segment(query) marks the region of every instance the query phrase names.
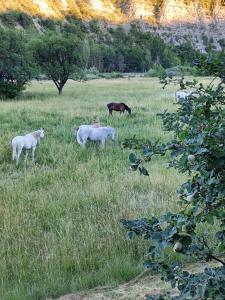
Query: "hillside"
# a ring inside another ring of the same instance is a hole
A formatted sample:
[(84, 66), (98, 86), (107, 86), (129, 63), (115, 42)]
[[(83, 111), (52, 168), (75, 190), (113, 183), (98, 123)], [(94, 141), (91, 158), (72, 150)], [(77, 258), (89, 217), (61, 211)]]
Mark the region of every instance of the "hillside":
[(62, 19), (66, 16), (71, 15), (85, 19), (89, 19), (94, 17), (108, 20), (115, 23), (128, 22), (135, 20), (143, 20), (152, 23), (166, 24), (183, 23), (195, 23), (199, 22), (214, 23), (223, 22), (225, 18), (225, 7), (222, 0), (84, 0), (86, 1), (76, 0), (73, 1), (69, 0), (32, 0), (24, 1), (22, 0), (6, 1), (0, 0), (0, 11), (4, 12), (8, 10), (19, 10), (31, 15), (39, 15), (52, 18), (58, 18)]
[[(0, 10), (1, 16), (13, 11), (25, 13), (31, 17), (33, 25), (39, 32), (43, 25), (39, 20), (44, 18), (62, 21), (71, 17), (77, 18), (84, 22), (94, 19), (102, 20), (102, 27), (123, 25), (128, 32), (131, 22), (136, 21), (140, 22), (143, 31), (148, 31), (153, 32), (160, 36), (166, 43), (170, 43), (177, 45), (184, 43), (188, 40), (192, 42), (193, 46), (202, 52), (206, 52), (209, 47), (217, 52), (225, 46), (225, 8), (223, 1), (215, 0), (131, 0), (87, 0), (83, 1), (79, 0), (29, 0), (25, 1), (21, 0), (7, 1), (0, 0)], [(0, 26), (4, 24), (0, 17)], [(20, 22), (18, 22), (16, 27), (20, 28)]]

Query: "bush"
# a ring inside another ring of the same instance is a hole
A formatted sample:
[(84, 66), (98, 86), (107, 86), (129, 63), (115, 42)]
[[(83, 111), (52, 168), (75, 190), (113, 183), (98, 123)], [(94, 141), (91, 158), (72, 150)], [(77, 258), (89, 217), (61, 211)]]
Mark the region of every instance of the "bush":
[(39, 21), (40, 26), (42, 26), (44, 28), (49, 30), (53, 30), (53, 31), (55, 30), (58, 23), (59, 22), (54, 21), (56, 20), (48, 19), (42, 19), (42, 17)]
[(20, 32), (16, 30), (8, 30), (0, 29), (0, 97), (8, 98), (13, 98), (19, 94), (25, 87), (25, 86), (30, 79), (32, 75), (33, 68), (32, 67), (32, 61), (26, 48), (26, 41), (24, 35)]
[(107, 79), (111, 79), (122, 78), (124, 77), (123, 73), (117, 72), (102, 73), (98, 71), (95, 67), (90, 68), (88, 71), (87, 71), (85, 75), (88, 81), (89, 80), (103, 78)]
[(21, 13), (18, 13), (17, 17), (17, 21), (23, 28), (27, 28), (33, 24), (32, 18), (28, 15), (24, 13), (20, 12)]
[(160, 78), (166, 75), (166, 71), (161, 65), (157, 64), (155, 64), (152, 69), (150, 69), (146, 74), (145, 72), (145, 77), (160, 77)]
[(23, 85), (7, 82), (1, 82), (0, 80), (0, 97), (4, 98), (2, 99), (7, 98), (12, 99), (19, 95), (21, 91), (25, 89), (25, 86)]
[(123, 78), (123, 74), (119, 72), (113, 72), (109, 73), (100, 73), (100, 76), (101, 78), (110, 79)]
[(207, 72), (203, 70), (198, 70), (200, 69), (194, 66), (186, 65), (180, 65), (166, 69), (166, 73), (168, 77), (172, 77), (177, 76), (177, 77), (184, 76), (207, 76), (208, 74)]
[(1, 15), (0, 18), (4, 25), (8, 26), (9, 27), (14, 27), (18, 24), (22, 26), (24, 28), (26, 28), (33, 24), (32, 18), (28, 15), (22, 12), (18, 12), (14, 11), (15, 12), (8, 12)]

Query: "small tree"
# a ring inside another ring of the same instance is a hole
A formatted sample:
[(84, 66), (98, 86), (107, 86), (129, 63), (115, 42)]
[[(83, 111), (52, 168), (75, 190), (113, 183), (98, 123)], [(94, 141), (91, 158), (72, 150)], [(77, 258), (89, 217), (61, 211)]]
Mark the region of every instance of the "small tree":
[(24, 34), (16, 30), (10, 30), (0, 29), (0, 97), (13, 98), (17, 96), (25, 87), (25, 86), (30, 79), (32, 74), (31, 62), (26, 46), (26, 40)]
[[(139, 235), (152, 242), (145, 263), (146, 267), (161, 273), (161, 279), (170, 282), (172, 287), (178, 289), (180, 295), (174, 296), (164, 296), (150, 297), (147, 299), (224, 299), (225, 291), (225, 262), (224, 258), (225, 248), (225, 140), (225, 94), (224, 90), (225, 78), (225, 56), (223, 54), (215, 59), (204, 59), (199, 63), (200, 67), (219, 79), (216, 85), (214, 80), (206, 86), (192, 82), (184, 82), (186, 86), (195, 88), (195, 94), (184, 101), (180, 102), (180, 106), (177, 111), (172, 113), (164, 112), (162, 116), (165, 129), (174, 132), (173, 142), (163, 145), (149, 143), (144, 150), (144, 158), (139, 160), (133, 152), (130, 156), (132, 170), (139, 170), (142, 175), (149, 175), (143, 164), (145, 160), (149, 162), (154, 154), (164, 154), (168, 150), (171, 154), (170, 166), (176, 168), (181, 172), (189, 174), (189, 179), (179, 187), (177, 192), (181, 208), (178, 213), (169, 212), (157, 218), (155, 216), (148, 219), (134, 220), (121, 220), (129, 232), (129, 236)], [(201, 262), (215, 260), (221, 265), (214, 268), (206, 268), (202, 272), (195, 274), (183, 271), (180, 263), (176, 261), (177, 256), (172, 258), (170, 249), (187, 258), (193, 257)], [(207, 229), (202, 236), (198, 234), (199, 224), (204, 225), (209, 229), (215, 222), (220, 227), (211, 231), (214, 236), (214, 243), (207, 233)], [(168, 84), (172, 79), (165, 79), (164, 85)], [(129, 145), (128, 140), (125, 145)]]
[(88, 61), (89, 55), (89, 46), (87, 41), (82, 41), (74, 35), (70, 34), (61, 34), (57, 35), (52, 33), (49, 33), (31, 41), (30, 46), (34, 58), (40, 67), (43, 72), (53, 81), (57, 88), (60, 96), (64, 86), (69, 78), (72, 78), (73, 73), (80, 73), (86, 66)]

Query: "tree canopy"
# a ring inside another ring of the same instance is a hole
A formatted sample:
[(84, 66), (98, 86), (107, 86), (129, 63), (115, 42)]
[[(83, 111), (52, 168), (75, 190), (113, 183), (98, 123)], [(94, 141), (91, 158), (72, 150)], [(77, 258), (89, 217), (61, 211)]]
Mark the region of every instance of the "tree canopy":
[(74, 74), (79, 72), (86, 67), (89, 57), (89, 47), (88, 42), (82, 41), (76, 36), (72, 34), (60, 34), (58, 35), (50, 33), (39, 37), (31, 41), (30, 46), (33, 56), (35, 60), (38, 64), (43, 72), (53, 81), (56, 86), (60, 95), (64, 86), (68, 79)]
[(0, 28), (0, 97), (13, 98), (19, 94), (25, 87), (25, 86), (30, 79), (32, 74), (32, 61), (27, 50), (26, 43), (26, 39), (23, 33), (13, 30), (8, 30)]

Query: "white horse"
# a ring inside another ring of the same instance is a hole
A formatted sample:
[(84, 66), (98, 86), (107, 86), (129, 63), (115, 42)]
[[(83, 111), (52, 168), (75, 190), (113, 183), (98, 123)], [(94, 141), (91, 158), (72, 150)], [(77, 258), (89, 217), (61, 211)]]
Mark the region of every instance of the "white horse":
[(86, 142), (88, 139), (92, 141), (100, 141), (102, 147), (104, 148), (105, 144), (106, 141), (108, 137), (112, 137), (111, 138), (114, 143), (115, 141), (116, 130), (114, 128), (110, 127), (103, 127), (95, 128), (90, 125), (81, 125), (75, 133), (76, 138), (78, 143), (84, 148), (85, 148)]
[(187, 98), (191, 96), (193, 92), (189, 92), (185, 90), (179, 90), (177, 91), (176, 91), (175, 95), (178, 102), (182, 102), (186, 100)]
[(176, 90), (175, 96), (178, 102), (182, 103), (184, 101), (189, 97), (197, 97), (197, 93), (194, 91), (178, 90), (177, 92)]
[(38, 140), (39, 142), (41, 138), (44, 138), (44, 130), (45, 129), (41, 128), (40, 129), (36, 131), (23, 136), (17, 136), (14, 138), (13, 139), (11, 143), (13, 152), (12, 157), (13, 160), (16, 159), (16, 164), (17, 166), (19, 162), (19, 158), (23, 149), (27, 150), (26, 151), (25, 160), (27, 159), (28, 155), (28, 150), (32, 149), (32, 159), (34, 162), (35, 157), (34, 157), (37, 144)]

